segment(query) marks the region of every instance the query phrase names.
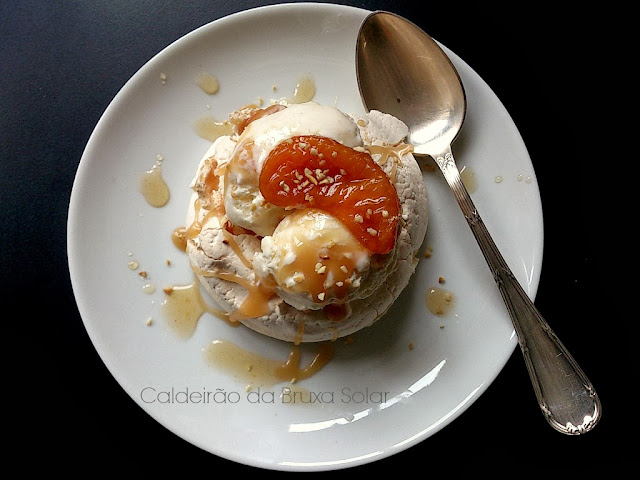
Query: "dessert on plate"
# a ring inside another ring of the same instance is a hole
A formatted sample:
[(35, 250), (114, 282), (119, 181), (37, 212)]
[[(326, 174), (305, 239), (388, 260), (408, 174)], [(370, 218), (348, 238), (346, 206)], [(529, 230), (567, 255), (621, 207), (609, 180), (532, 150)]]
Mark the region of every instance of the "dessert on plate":
[(420, 168), (406, 143), (407, 127), (395, 117), (375, 111), (362, 116), (348, 115), (333, 107), (309, 102), (289, 105), (273, 105), (267, 108), (247, 107), (229, 115), (235, 132), (216, 139), (200, 161), (191, 186), (193, 192), (185, 228), (186, 250), (192, 267), (204, 288), (230, 319), (268, 336), (296, 343), (334, 340), (373, 324), (385, 313), (409, 282), (417, 263), (416, 254), (424, 239), (428, 221), (427, 196)]

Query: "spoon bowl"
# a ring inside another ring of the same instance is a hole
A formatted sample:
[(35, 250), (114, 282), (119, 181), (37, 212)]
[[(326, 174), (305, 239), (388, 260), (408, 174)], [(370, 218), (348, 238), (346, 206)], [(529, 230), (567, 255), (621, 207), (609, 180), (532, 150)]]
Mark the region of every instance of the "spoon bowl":
[(395, 14), (381, 11), (367, 15), (360, 29), (356, 47), (357, 79), (364, 106), (368, 110), (376, 110), (393, 115), (403, 121), (409, 127), (408, 142), (414, 146), (414, 153), (432, 156), (452, 191), (493, 275), (515, 329), (528, 372), (540, 407), (549, 424), (559, 432), (572, 435), (582, 434), (592, 430), (601, 417), (601, 402), (590, 381), (544, 319), (515, 277), (498, 249), (462, 181), (453, 156), (451, 146), (461, 129), (466, 114), (467, 102), (462, 82), (453, 64), (436, 42), (416, 25)]
[[(456, 138), (462, 126), (467, 108), (466, 97), (462, 83), (456, 70), (449, 58), (433, 39), (414, 24), (406, 20), (401, 22), (397, 16), (383, 12), (377, 12), (367, 18), (360, 29), (356, 60), (359, 87), (365, 108), (378, 110), (395, 116), (410, 126), (408, 142), (414, 146), (414, 154), (429, 154), (444, 151)], [(379, 52), (393, 52), (381, 61)]]

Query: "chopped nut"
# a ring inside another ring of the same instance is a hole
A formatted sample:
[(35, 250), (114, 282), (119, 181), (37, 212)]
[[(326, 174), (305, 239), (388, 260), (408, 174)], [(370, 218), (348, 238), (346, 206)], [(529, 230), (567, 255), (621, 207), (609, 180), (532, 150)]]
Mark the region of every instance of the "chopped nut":
[(311, 174), (307, 174), (309, 175), (306, 175), (310, 182), (311, 181), (314, 185), (318, 185), (318, 180)]
[(288, 192), (290, 191), (290, 187), (282, 180), (279, 184), (283, 191)]

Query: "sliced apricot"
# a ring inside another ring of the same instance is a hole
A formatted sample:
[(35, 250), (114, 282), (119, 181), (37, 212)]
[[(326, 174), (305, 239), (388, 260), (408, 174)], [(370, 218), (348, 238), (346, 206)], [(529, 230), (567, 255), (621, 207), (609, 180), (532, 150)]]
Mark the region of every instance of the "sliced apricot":
[(370, 252), (384, 254), (390, 252), (395, 245), (399, 210), (399, 201), (396, 190), (386, 174), (367, 152), (355, 150), (327, 137), (317, 136), (297, 136), (281, 142), (273, 148), (263, 165), (259, 180), (259, 187), (266, 201), (282, 208), (316, 208), (335, 216)]

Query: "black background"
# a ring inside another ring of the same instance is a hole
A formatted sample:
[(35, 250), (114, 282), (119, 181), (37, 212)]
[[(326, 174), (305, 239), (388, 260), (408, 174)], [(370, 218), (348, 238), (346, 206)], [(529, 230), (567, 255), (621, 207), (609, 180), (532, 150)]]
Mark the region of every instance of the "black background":
[[(45, 467), (49, 471), (125, 471), (134, 466), (149, 474), (166, 473), (173, 468), (184, 475), (206, 472), (217, 476), (225, 466), (233, 466), (233, 473), (267, 473), (215, 457), (176, 437), (142, 411), (110, 376), (87, 336), (73, 298), (66, 258), (66, 220), (74, 175), (89, 136), (107, 106), (127, 80), (155, 54), (194, 28), (237, 11), (277, 2), (249, 1), (40, 1), (0, 0), (0, 274), (3, 313), (5, 436), (10, 443), (4, 459), (18, 461), (25, 470)], [(581, 9), (551, 5), (482, 2), (472, 7), (457, 2), (389, 1), (335, 1), (371, 10), (390, 10), (412, 20), (466, 61), (486, 81), (509, 111), (529, 150), (541, 191), (545, 230), (544, 261), (536, 304), (589, 377), (603, 401), (603, 418), (594, 431), (584, 436), (566, 436), (552, 430), (541, 416), (518, 348), (491, 387), (459, 419), (415, 447), (374, 464), (343, 470), (341, 474), (370, 474), (388, 466), (394, 475), (475, 473), (560, 472), (585, 475), (602, 466), (612, 470), (631, 463), (627, 433), (633, 434), (634, 424), (623, 424), (636, 407), (623, 396), (631, 392), (622, 384), (628, 360), (626, 319), (619, 314), (617, 284), (610, 276), (604, 252), (615, 223), (595, 210), (606, 202), (598, 186), (605, 175), (595, 168), (593, 145), (600, 135), (593, 110), (609, 102), (616, 92), (600, 93), (595, 32)]]

